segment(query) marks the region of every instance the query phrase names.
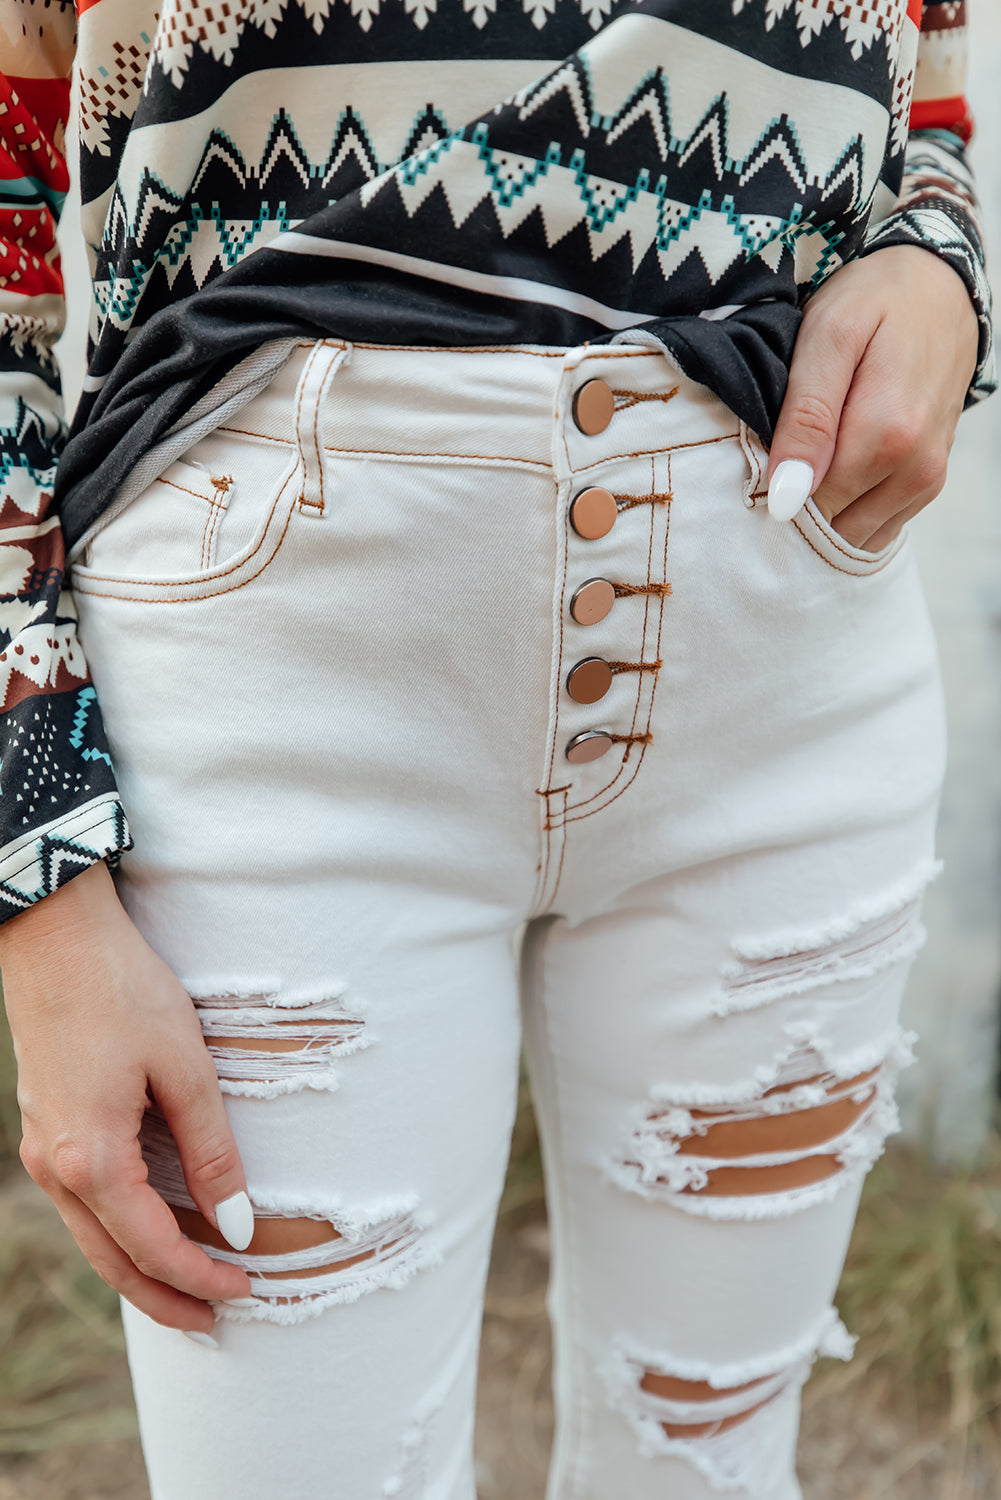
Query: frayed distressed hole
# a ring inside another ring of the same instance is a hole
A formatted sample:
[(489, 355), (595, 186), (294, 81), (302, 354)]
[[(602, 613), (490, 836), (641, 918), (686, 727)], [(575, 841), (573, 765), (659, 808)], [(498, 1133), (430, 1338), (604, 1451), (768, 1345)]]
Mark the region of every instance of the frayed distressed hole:
[(305, 1216), (284, 1217), (264, 1215), (255, 1209), (255, 1231), (250, 1245), (245, 1252), (233, 1252), (216, 1228), (197, 1210), (172, 1205), (172, 1210), (184, 1235), (218, 1258), (238, 1265), (250, 1275), (253, 1294), (264, 1300), (292, 1304), (328, 1291), (337, 1280), (346, 1280), (345, 1273), (389, 1261), (414, 1245), (418, 1231), (416, 1222), (411, 1215), (402, 1215), (395, 1221), (377, 1227), (361, 1241), (341, 1234), (330, 1219)]
[(308, 1088), (331, 1088), (336, 1085), (331, 1066), (334, 1054), (346, 1055), (369, 1045), (362, 1020), (346, 1013), (328, 997), (296, 1002), (292, 1015), (281, 1013), (272, 995), (244, 996), (236, 1007), (230, 995), (201, 997), (196, 1003), (204, 1037), (224, 1091), (265, 1096)]
[(913, 896), (898, 908), (864, 920), (848, 917), (813, 933), (782, 933), (758, 941), (744, 940), (733, 943), (734, 960), (724, 968), (721, 989), (712, 1011), (720, 1017), (761, 1006), (822, 987), (874, 978), (891, 967), (910, 963), (927, 938), (920, 917), (921, 897)]
[[(727, 1431), (745, 1421), (775, 1396), (775, 1378), (766, 1376), (732, 1388), (717, 1388), (704, 1381), (690, 1381), (648, 1370), (639, 1381), (639, 1389), (674, 1407), (674, 1419), (662, 1419), (659, 1424), (667, 1437), (680, 1439), (713, 1436)], [(730, 1404), (746, 1395), (751, 1403), (742, 1409), (702, 1420), (698, 1409), (699, 1403), (708, 1409)], [(683, 1412), (684, 1420), (677, 1419)]]
[(732, 1198), (795, 1193), (841, 1176), (848, 1167), (872, 1164), (897, 1121), (891, 1092), (895, 1069), (892, 1058), (845, 1079), (831, 1070), (790, 1078), (761, 1091), (757, 1098), (686, 1107), (656, 1104), (636, 1126), (617, 1180), (645, 1192), (665, 1189), (669, 1195)]
[[(791, 1112), (732, 1120), (706, 1110), (691, 1110), (695, 1135), (678, 1143), (679, 1154), (728, 1160), (813, 1149), (839, 1139), (865, 1116), (876, 1092), (875, 1068), (850, 1079), (836, 1083), (820, 1074), (796, 1084), (778, 1085), (765, 1093), (765, 1100), (783, 1095), (792, 1101), (799, 1090), (809, 1091), (818, 1086), (826, 1090), (827, 1102)], [(768, 1166), (732, 1168), (718, 1166), (711, 1170), (703, 1191), (730, 1195), (776, 1191), (810, 1185), (842, 1170), (837, 1156), (820, 1154)], [(684, 1191), (697, 1190), (690, 1184)]]

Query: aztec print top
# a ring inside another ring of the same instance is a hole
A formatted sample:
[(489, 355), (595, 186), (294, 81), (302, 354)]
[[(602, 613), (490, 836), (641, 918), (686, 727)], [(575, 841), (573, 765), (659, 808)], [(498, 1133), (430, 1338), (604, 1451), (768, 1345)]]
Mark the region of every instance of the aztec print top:
[[(994, 388), (988, 292), (965, 144), (972, 129), (964, 92), (965, 8), (961, 0), (256, 0), (3, 0), (0, 18), (0, 660), (4, 736), (0, 772), (0, 919), (13, 915), (92, 863), (129, 848), (129, 835), (63, 575), (65, 542), (79, 545), (126, 481), (195, 411), (210, 412), (220, 377), (231, 395), (302, 334), (437, 345), (659, 338), (691, 375), (714, 389), (768, 440), (778, 411), (803, 296), (849, 258), (891, 244), (919, 244), (946, 258), (966, 281), (981, 320), (980, 359), (969, 400)], [(83, 222), (93, 280), (88, 381), (66, 447), (54, 346), (64, 318), (55, 225), (67, 184), (63, 139), (72, 72), (79, 88)]]

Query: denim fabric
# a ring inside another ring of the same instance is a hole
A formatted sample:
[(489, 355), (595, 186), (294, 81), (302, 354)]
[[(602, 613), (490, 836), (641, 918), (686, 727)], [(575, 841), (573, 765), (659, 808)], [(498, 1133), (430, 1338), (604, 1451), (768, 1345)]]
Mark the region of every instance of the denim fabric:
[[(893, 1080), (910, 1047), (897, 1016), (930, 876), (944, 727), (935, 648), (907, 535), (876, 556), (847, 545), (810, 503), (791, 523), (773, 522), (763, 501), (764, 449), (735, 416), (658, 352), (635, 347), (414, 349), (324, 341), (304, 346), (234, 422), (204, 438), (91, 539), (73, 572), (82, 630), (136, 844), (116, 876), (124, 904), (197, 1004), (246, 1168), (261, 1239), (233, 1258), (251, 1273), (255, 1305), (219, 1307), (217, 1353), (124, 1309), (153, 1500), (471, 1499), (473, 1400), (482, 1292), (515, 1103), (519, 1046), (524, 1039), (542, 1132), (552, 1231), (558, 1429), (549, 1500), (705, 1500), (722, 1492), (753, 1500), (792, 1500), (799, 1390), (816, 1355), (851, 1353), (832, 1303), (864, 1176), (894, 1124)], [(151, 1108), (144, 1132), (151, 1177), (188, 1227), (196, 1221), (165, 1124)], [(615, 497), (612, 529), (589, 541), (569, 524), (573, 498), (592, 485)], [(601, 433), (578, 430), (572, 399), (591, 378), (611, 387), (616, 409)], [(611, 582), (616, 602), (598, 623), (577, 624), (568, 603), (589, 578)], [(609, 691), (590, 705), (567, 692), (569, 670), (591, 656), (609, 664)], [(567, 745), (594, 729), (608, 734), (606, 754), (571, 763)]]

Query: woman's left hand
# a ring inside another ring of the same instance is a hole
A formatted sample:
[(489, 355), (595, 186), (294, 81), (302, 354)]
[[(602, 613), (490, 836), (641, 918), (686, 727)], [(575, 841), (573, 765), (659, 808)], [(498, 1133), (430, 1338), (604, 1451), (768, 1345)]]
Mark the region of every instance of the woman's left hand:
[(808, 300), (794, 352), (788, 387), (770, 451), (768, 503), (774, 514), (789, 517), (811, 493), (819, 509), (849, 544), (875, 552), (892, 542), (903, 525), (939, 493), (945, 481), (948, 455), (977, 360), (979, 325), (967, 288), (957, 273), (942, 259), (923, 248), (894, 245), (839, 268)]

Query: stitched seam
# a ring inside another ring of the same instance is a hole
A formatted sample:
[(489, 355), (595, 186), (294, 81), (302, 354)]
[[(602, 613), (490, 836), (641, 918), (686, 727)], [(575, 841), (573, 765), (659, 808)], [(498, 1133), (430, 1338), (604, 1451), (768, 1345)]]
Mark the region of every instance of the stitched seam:
[(829, 523), (830, 530), (823, 526), (811, 515), (810, 518), (829, 544), (843, 556), (866, 566), (871, 561), (879, 561), (878, 554), (866, 554), (860, 549), (853, 549), (842, 539), (838, 538), (837, 534)]
[[(143, 596), (128, 596), (86, 587), (73, 581), (74, 592), (88, 593), (98, 597), (115, 598), (129, 602), (160, 604), (189, 603), (220, 596), (244, 586), (258, 576), (271, 564), (281, 547), (296, 507), (293, 501), (277, 542), (271, 553), (250, 576), (224, 589), (216, 589), (203, 594), (189, 593), (177, 598), (151, 598)], [(264, 544), (272, 520), (269, 515), (267, 528), (257, 548), (242, 562), (214, 576), (223, 577), (247, 565)], [(156, 587), (193, 588), (207, 580), (175, 581), (171, 584), (157, 584)], [(111, 580), (115, 582), (128, 582), (141, 583), (145, 580)], [(272, 514), (277, 506), (277, 499)]]
[[(7, 884), (18, 875), (40, 862), (40, 858), (37, 851), (27, 862), (8, 874), (0, 877), (0, 884)], [(99, 827), (107, 818), (110, 814), (104, 813), (98, 819), (79, 828), (71, 835), (64, 835), (67, 840), (74, 839)], [(109, 801), (105, 806), (112, 808), (122, 806), (120, 802)], [(103, 855), (97, 854), (96, 862), (103, 858)], [(82, 852), (97, 852), (95, 851), (79, 851)]]
[(831, 568), (848, 576), (859, 578), (873, 575), (881, 571), (893, 561), (900, 551), (899, 546), (884, 560), (873, 566), (866, 568), (859, 572), (841, 566), (826, 555), (816, 544), (804, 529), (798, 519), (794, 518), (793, 523), (799, 533), (815, 553)]
[[(550, 987), (548, 980), (550, 968), (549, 957), (552, 932), (552, 927), (540, 936), (539, 973), (539, 995), (531, 997), (537, 1001), (532, 1008), (536, 1032), (544, 1042), (543, 1059), (548, 1076), (551, 1107), (547, 1110), (556, 1160), (555, 1189), (559, 1196), (560, 1214), (559, 1228), (563, 1236), (566, 1254), (569, 1315), (575, 1318), (580, 1304), (575, 1249), (573, 1238), (574, 1222), (570, 1201), (570, 1174), (566, 1169), (566, 1151), (564, 1145), (564, 1123), (567, 1119), (552, 1032), (554, 1009), (548, 1002)], [(576, 1480), (580, 1462), (582, 1401), (572, 1402), (568, 1420), (569, 1425), (567, 1492), (571, 1496), (578, 1488)], [(570, 1340), (570, 1353), (576, 1377), (581, 1361), (577, 1340)], [(578, 1318), (578, 1327), (584, 1322)], [(579, 1381), (578, 1390), (584, 1387)]]
[[(652, 734), (650, 740), (640, 739), (640, 753), (635, 763), (632, 774), (619, 791), (598, 807), (586, 812), (581, 812), (571, 819), (566, 812), (564, 816), (564, 825), (595, 815), (623, 795), (639, 774), (648, 746), (652, 741)], [(659, 682), (659, 676), (655, 674), (652, 685), (644, 734), (650, 733), (654, 703)], [(659, 658), (664, 622), (664, 604), (661, 598), (657, 632), (656, 649)], [(669, 542), (670, 510), (669, 504), (665, 532), (663, 564), (666, 575)], [(665, 452), (668, 469), (668, 491), (673, 494), (672, 465), (672, 450), (668, 448)], [(628, 745), (619, 772), (605, 790), (610, 790), (624, 770), (628, 759)], [(653, 514), (651, 510), (651, 532), (650, 561), (647, 571), (652, 571)], [(637, 699), (637, 706), (630, 732), (631, 735), (635, 734), (639, 700), (639, 693)], [(655, 484), (656, 465), (652, 459), (653, 480)], [(576, 804), (577, 808), (588, 806), (588, 802)], [(645, 650), (645, 629), (643, 646)]]
[(320, 388), (317, 392), (314, 406), (313, 425), (313, 439), (315, 460), (317, 465), (320, 495), (320, 507), (321, 512), (325, 510), (324, 467), (318, 429), (321, 393), (332, 368), (328, 367)]
[(738, 436), (740, 441), (741, 447), (748, 462), (750, 471), (747, 488), (746, 497), (752, 504), (768, 492), (759, 488), (764, 475), (767, 455), (760, 442), (745, 421), (741, 420)]
[[(587, 807), (606, 796), (625, 773), (629, 754), (624, 751), (622, 761), (615, 774), (601, 789), (582, 801), (573, 805), (573, 809), (564, 809), (564, 823), (578, 819), (568, 819), (567, 811)], [(643, 680), (641, 674), (637, 679), (637, 689), (629, 735), (635, 734), (642, 696)], [(645, 655), (651, 598), (647, 595), (644, 605), (644, 617), (640, 651), (641, 657)], [(648, 552), (647, 579), (651, 580), (652, 568), (652, 552), (655, 521), (655, 511), (651, 507)], [(656, 464), (654, 456), (650, 454), (652, 491), (656, 486)], [(622, 793), (621, 792), (606, 801), (602, 801), (600, 806), (591, 810), (596, 813)], [(630, 785), (642, 761), (642, 753), (631, 778), (626, 782), (626, 786)], [(664, 450), (667, 454), (669, 491), (670, 495), (670, 449)], [(663, 616), (663, 606), (661, 602), (661, 620)], [(668, 522), (670, 513), (670, 505), (668, 505)], [(579, 816), (591, 816), (591, 812)]]
[(291, 451), (296, 451), (296, 445), (287, 438), (276, 437), (272, 435), (233, 426), (219, 426), (216, 430), (221, 433), (232, 433), (243, 436), (248, 436), (271, 443), (279, 444), (286, 447)]
[[(541, 348), (515, 344), (468, 346), (442, 346), (400, 345), (357, 341), (353, 341), (353, 347), (374, 350), (412, 351), (426, 353), (502, 353), (509, 352), (547, 359), (562, 359), (577, 346), (552, 346)], [(637, 346), (626, 349), (609, 349), (603, 352), (602, 358), (619, 359), (653, 357), (659, 361), (662, 357), (660, 351), (650, 349), (644, 346)], [(336, 347), (346, 347), (344, 340), (328, 339), (319, 342)], [(302, 342), (297, 347), (304, 349), (313, 348), (313, 342)]]
[(218, 503), (216, 498), (194, 490), (178, 483), (176, 481), (167, 479), (162, 476), (157, 476), (153, 483), (158, 482), (188, 494), (208, 504), (213, 504)]
[[(562, 666), (563, 660), (565, 628), (564, 619), (566, 612), (566, 589), (569, 561), (569, 506), (563, 504), (563, 527), (564, 531), (563, 554), (563, 573), (560, 593), (559, 630), (557, 653), (556, 691), (554, 728), (550, 751), (550, 761), (546, 779), (551, 785), (553, 779), (556, 749), (559, 740), (560, 706), (562, 692), (563, 674)], [(547, 822), (549, 819), (549, 806), (547, 802)]]
[(579, 476), (585, 475), (596, 469), (607, 467), (609, 461), (623, 459), (657, 457), (669, 451), (681, 451), (703, 447), (722, 442), (739, 441), (739, 434), (735, 432), (711, 438), (707, 438), (672, 444), (669, 449), (662, 446), (652, 449), (643, 449), (597, 458), (591, 462), (580, 466), (575, 472)]
[[(265, 544), (272, 520), (287, 486), (294, 478), (297, 471), (293, 470), (279, 491), (273, 503), (261, 536), (253, 551), (245, 558), (211, 577), (223, 578), (245, 566)], [(106, 581), (116, 584), (133, 584), (159, 588), (186, 587), (192, 585), (192, 580), (188, 579), (152, 580), (114, 575), (107, 575), (87, 570), (94, 581)], [(76, 583), (76, 573), (72, 587), (85, 592), (103, 593), (103, 591), (86, 590)], [(282, 533), (283, 538), (288, 525), (287, 520)], [(108, 595), (108, 597), (126, 597), (124, 596)], [(206, 579), (195, 582), (209, 581)]]
[[(206, 518), (202, 536), (202, 545), (200, 557), (200, 567), (204, 569), (209, 567), (211, 562), (215, 532), (220, 513), (223, 509), (228, 508), (228, 501), (224, 502), (220, 499), (218, 489), (215, 497), (207, 501), (209, 508)], [(227, 484), (225, 493), (227, 493), (231, 479)]]
[(320, 356), (319, 351), (323, 346), (322, 342), (314, 345), (300, 378), (295, 411), (295, 433), (297, 449), (303, 464), (303, 479), (302, 488), (297, 502), (300, 508), (308, 507), (317, 510), (317, 502), (306, 499), (306, 487), (308, 479), (308, 468), (302, 430), (301, 419), (302, 407), (307, 387), (311, 387), (313, 366)]
[(205, 522), (203, 529), (199, 562), (200, 568), (205, 569), (207, 562), (208, 534), (213, 515), (211, 504), (206, 515)]
[(207, 527), (207, 545), (203, 567), (210, 568), (213, 564), (215, 555), (216, 535), (223, 512), (229, 507), (219, 502), (214, 502), (210, 515), (210, 521)]
[(505, 454), (455, 453), (432, 450), (407, 451), (403, 450), (375, 450), (368, 448), (349, 448), (328, 444), (324, 446), (324, 452), (347, 456), (359, 455), (365, 457), (415, 459), (426, 459), (430, 461), (453, 460), (460, 462), (475, 460), (499, 464), (514, 464), (529, 467), (534, 470), (550, 470), (550, 461)]
[(569, 796), (569, 788), (564, 788), (562, 794), (562, 810), (560, 816), (560, 848), (559, 861), (551, 897), (548, 905), (550, 909), (555, 901), (560, 888), (567, 850), (566, 813)]

